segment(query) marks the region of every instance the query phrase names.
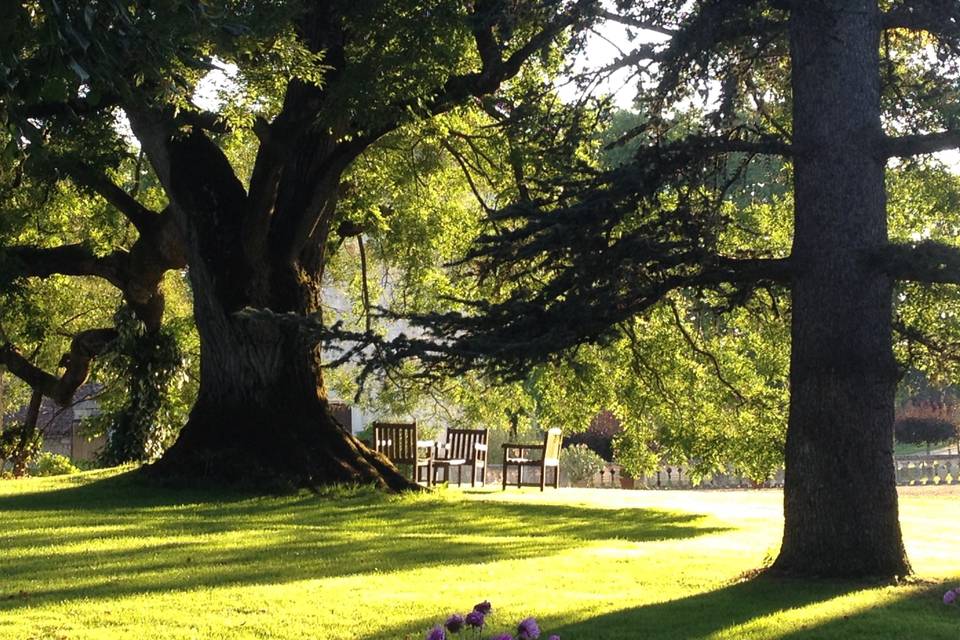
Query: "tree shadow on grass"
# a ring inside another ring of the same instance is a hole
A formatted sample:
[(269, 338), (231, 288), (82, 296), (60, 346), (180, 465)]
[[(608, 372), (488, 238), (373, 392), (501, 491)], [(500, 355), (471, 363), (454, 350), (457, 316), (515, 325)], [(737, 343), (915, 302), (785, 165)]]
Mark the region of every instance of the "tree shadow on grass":
[(737, 626), (784, 611), (821, 603), (871, 586), (860, 583), (792, 580), (762, 576), (719, 589), (674, 600), (627, 609), (573, 622), (550, 625), (547, 619), (544, 628), (566, 640), (622, 640), (626, 638), (666, 640), (688, 640), (704, 638), (774, 638), (781, 640), (868, 639), (957, 638), (956, 611), (947, 611), (940, 601), (946, 583), (930, 583), (917, 590), (902, 586), (903, 595), (848, 615), (831, 616), (829, 611), (824, 611), (822, 621), (791, 624), (786, 621), (773, 621), (767, 630), (759, 629), (748, 635), (746, 630), (734, 630)]
[(469, 565), (507, 559), (537, 558), (599, 540), (645, 541), (696, 537), (722, 530), (707, 524), (704, 516), (645, 509), (600, 509), (576, 506), (454, 500), (440, 496), (389, 497), (367, 488), (337, 489), (326, 495), (303, 494), (266, 498), (234, 493), (188, 492), (148, 487), (125, 475), (62, 489), (0, 497), (0, 549), (0, 611), (77, 598), (110, 598), (139, 593), (221, 586), (283, 583), (301, 580), (449, 565)]

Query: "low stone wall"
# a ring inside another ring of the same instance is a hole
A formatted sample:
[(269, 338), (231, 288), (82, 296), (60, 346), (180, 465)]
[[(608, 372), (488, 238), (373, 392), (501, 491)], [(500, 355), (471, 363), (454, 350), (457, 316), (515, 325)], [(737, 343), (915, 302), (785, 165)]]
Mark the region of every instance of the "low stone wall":
[(897, 484), (901, 486), (916, 486), (960, 484), (960, 456), (953, 454), (916, 454), (912, 455), (896, 456), (895, 461)]
[[(656, 472), (634, 480), (630, 488), (630, 482), (622, 483), (622, 471), (618, 464), (608, 464), (588, 482), (582, 483), (578, 486), (601, 488), (678, 489), (783, 488), (784, 474), (782, 469), (764, 483), (756, 483), (745, 477), (734, 469), (722, 474), (715, 474), (695, 485), (688, 476), (689, 465), (665, 465)], [(935, 486), (960, 484), (960, 454), (937, 454), (925, 455), (920, 454), (895, 457), (896, 479), (899, 486)], [(502, 473), (500, 465), (491, 465), (487, 471), (486, 484), (500, 486)], [(526, 482), (538, 479), (538, 470), (526, 469), (524, 477)], [(566, 472), (561, 469), (561, 487), (572, 486)], [(548, 483), (552, 482), (552, 471), (548, 471)]]

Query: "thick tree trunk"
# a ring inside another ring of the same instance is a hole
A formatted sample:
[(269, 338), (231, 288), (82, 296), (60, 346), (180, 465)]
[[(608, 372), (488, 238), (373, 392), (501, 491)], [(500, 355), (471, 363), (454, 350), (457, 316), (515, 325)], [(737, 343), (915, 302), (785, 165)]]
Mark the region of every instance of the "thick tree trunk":
[[(297, 321), (242, 311), (247, 307), (270, 310), (275, 314), (319, 315), (324, 238), (312, 242), (294, 258), (272, 254), (254, 267), (244, 250), (241, 214), (247, 196), (214, 145), (202, 135), (196, 134), (171, 143), (171, 183), (186, 232), (195, 317), (201, 341), (201, 372), (199, 397), (177, 441), (147, 473), (176, 481), (236, 484), (266, 488), (316, 487), (335, 483), (371, 483), (394, 491), (414, 487), (387, 459), (364, 446), (332, 418), (323, 384), (320, 348)], [(202, 172), (193, 169), (198, 163), (206, 169)]]
[(150, 470), (151, 474), (179, 481), (240, 485), (274, 489), (313, 487), (334, 483), (371, 483), (397, 491), (411, 486), (385, 458), (373, 452), (341, 428), (332, 418), (316, 363), (316, 350), (296, 323), (287, 324), (270, 318), (221, 316), (213, 319), (207, 313), (196, 313), (201, 337), (201, 384), (199, 396), (176, 444)]
[(887, 244), (884, 159), (878, 151), (882, 137), (879, 90), (879, 15), (876, 0), (823, 0), (797, 3), (790, 22), (793, 75), (796, 223), (792, 260), (794, 266), (790, 417), (787, 435), (783, 545), (772, 570), (783, 574), (830, 577), (891, 577), (910, 572), (901, 537), (892, 452), (895, 385), (898, 377), (891, 344), (891, 281), (870, 262), (869, 255)]

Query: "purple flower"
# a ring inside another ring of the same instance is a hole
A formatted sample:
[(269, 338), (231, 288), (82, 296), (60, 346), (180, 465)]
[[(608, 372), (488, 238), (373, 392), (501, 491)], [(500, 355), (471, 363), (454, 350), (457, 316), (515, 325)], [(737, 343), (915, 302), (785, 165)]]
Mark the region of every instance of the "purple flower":
[(443, 628), (439, 625), (436, 625), (427, 635), (425, 640), (447, 640), (447, 635)]
[(474, 606), (473, 610), (478, 612), (486, 616), (490, 614), (492, 610), (492, 606), (490, 602), (486, 600)]
[(509, 634), (504, 633), (491, 638), (491, 640), (514, 640), (512, 636)]
[(454, 633), (458, 633), (463, 628), (465, 620), (463, 615), (457, 614), (452, 614), (446, 621), (444, 625), (449, 632)]
[(957, 592), (951, 589), (946, 592), (943, 597), (943, 602), (948, 605), (953, 603), (957, 600), (958, 596)]
[(483, 613), (479, 611), (475, 610), (467, 614), (465, 618), (466, 624), (472, 627), (477, 628), (482, 628), (485, 623), (485, 617)]
[(518, 640), (536, 640), (540, 635), (540, 630), (536, 621), (533, 617), (529, 617), (519, 622), (517, 629), (517, 636)]
[(558, 635), (554, 634), (554, 635), (549, 636), (548, 640), (560, 640), (560, 638)]

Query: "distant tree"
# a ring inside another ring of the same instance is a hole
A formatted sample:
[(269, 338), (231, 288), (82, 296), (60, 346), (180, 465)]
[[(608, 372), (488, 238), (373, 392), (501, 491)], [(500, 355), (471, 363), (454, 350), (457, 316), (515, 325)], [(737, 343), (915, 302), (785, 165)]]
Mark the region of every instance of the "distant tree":
[(929, 454), (931, 445), (949, 442), (956, 442), (960, 434), (960, 430), (956, 424), (945, 420), (933, 417), (903, 417), (895, 421), (894, 431), (897, 442), (908, 444), (925, 444)]

